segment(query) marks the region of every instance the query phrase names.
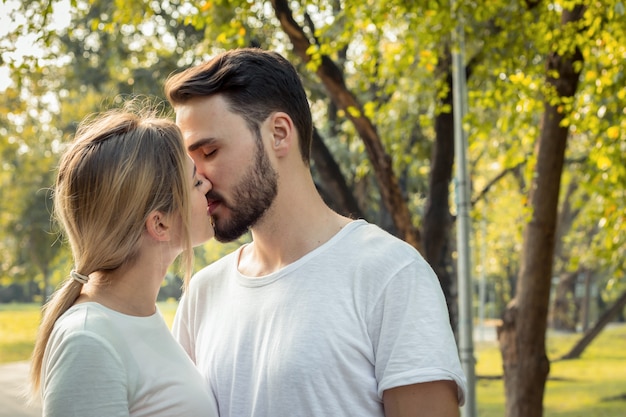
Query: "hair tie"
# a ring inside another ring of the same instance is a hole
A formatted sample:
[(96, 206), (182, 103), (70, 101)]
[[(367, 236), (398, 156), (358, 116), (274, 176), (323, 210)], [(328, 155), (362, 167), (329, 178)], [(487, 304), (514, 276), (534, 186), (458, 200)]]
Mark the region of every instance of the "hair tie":
[(70, 275), (74, 280), (82, 284), (87, 284), (90, 277), (79, 273), (75, 270), (71, 270)]

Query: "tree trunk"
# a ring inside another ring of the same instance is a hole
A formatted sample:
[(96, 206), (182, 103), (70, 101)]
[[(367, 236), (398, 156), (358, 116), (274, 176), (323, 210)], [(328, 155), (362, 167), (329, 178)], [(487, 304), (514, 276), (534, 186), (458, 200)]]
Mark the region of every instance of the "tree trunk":
[[(401, 238), (422, 252), (420, 232), (413, 226), (412, 217), (393, 169), (390, 156), (386, 152), (375, 127), (363, 112), (362, 106), (347, 88), (341, 72), (335, 63), (327, 55), (322, 55), (321, 62), (316, 71), (328, 94), (338, 108), (345, 111), (346, 115), (351, 121), (363, 142), (374, 170), (383, 202), (393, 218), (394, 224)], [(293, 45), (294, 51), (304, 62), (308, 62), (312, 59), (307, 53), (311, 43), (304, 31), (294, 19), (287, 0), (272, 0), (273, 7), (281, 26)]]
[[(505, 311), (502, 324), (498, 329), (498, 338), (503, 360), (504, 381), (506, 401), (505, 410), (506, 417), (541, 417), (543, 413), (543, 396), (550, 365), (545, 350), (545, 337), (551, 280), (560, 184), (568, 133), (568, 126), (560, 126), (564, 116), (554, 101), (546, 100), (539, 139), (536, 148), (536, 164), (529, 194), (529, 203), (532, 210), (531, 218), (524, 231), (521, 262), (516, 295)], [(561, 56), (556, 53), (549, 54), (546, 65), (546, 81), (559, 98), (572, 97), (577, 89), (580, 69), (581, 53), (577, 50), (570, 56)], [(572, 10), (563, 10), (561, 26), (580, 20), (585, 8), (577, 6)]]
[(568, 185), (563, 197), (563, 201), (559, 213), (557, 223), (555, 243), (553, 268), (555, 268), (554, 275), (559, 275), (559, 281), (555, 290), (554, 297), (549, 315), (549, 324), (551, 328), (558, 330), (575, 331), (578, 320), (578, 305), (575, 292), (579, 271), (573, 272), (568, 271), (570, 260), (569, 253), (565, 252), (563, 238), (570, 230), (575, 219), (581, 210), (572, 206), (572, 196), (577, 189), (579, 183), (576, 179), (572, 179)]
[(353, 194), (346, 183), (345, 179), (332, 155), (324, 143), (316, 128), (313, 134), (313, 139), (311, 149), (311, 155), (322, 183), (320, 192), (328, 205), (338, 212), (344, 215), (355, 218), (363, 218), (363, 214)]
[(572, 331), (576, 331), (577, 317), (575, 303), (575, 288), (577, 280), (577, 273), (565, 272), (560, 274), (554, 295), (554, 299), (550, 313), (549, 321), (550, 327), (557, 330)]
[(609, 322), (616, 317), (621, 310), (626, 306), (626, 290), (608, 310), (603, 313), (596, 324), (583, 335), (582, 339), (566, 354), (559, 359), (563, 360), (579, 358), (583, 352), (600, 333)]
[(590, 309), (591, 301), (591, 286), (593, 274), (590, 270), (584, 270), (584, 294), (583, 298), (581, 302), (581, 308), (580, 319), (582, 330), (583, 332), (587, 332), (589, 328)]
[[(452, 328), (457, 330), (457, 321), (458, 315), (456, 286), (449, 267), (449, 234), (452, 224), (452, 218), (449, 205), (450, 185), (454, 160), (454, 131), (453, 116), (452, 112), (440, 112), (435, 118), (435, 142), (432, 150), (429, 183), (429, 190), (425, 206), (425, 211), (421, 227), (423, 239), (424, 256), (433, 268), (441, 283), (447, 302)], [(442, 59), (438, 65), (439, 71), (450, 86), (453, 80), (450, 73), (451, 59), (448, 52), (447, 59)], [(448, 93), (442, 100), (442, 105), (452, 105), (452, 88), (450, 87)]]

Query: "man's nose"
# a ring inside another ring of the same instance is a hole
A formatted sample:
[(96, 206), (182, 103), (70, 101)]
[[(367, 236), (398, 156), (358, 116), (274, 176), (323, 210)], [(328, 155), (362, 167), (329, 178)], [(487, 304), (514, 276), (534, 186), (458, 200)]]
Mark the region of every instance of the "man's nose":
[(196, 166), (196, 174), (202, 178), (204, 180), (211, 182), (211, 172), (210, 168), (206, 166), (206, 164), (201, 163), (197, 163)]

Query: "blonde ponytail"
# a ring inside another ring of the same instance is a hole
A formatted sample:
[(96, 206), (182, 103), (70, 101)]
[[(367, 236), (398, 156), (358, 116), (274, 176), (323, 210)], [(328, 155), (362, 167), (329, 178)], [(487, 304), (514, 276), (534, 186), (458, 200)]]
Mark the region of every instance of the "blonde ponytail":
[(56, 292), (52, 295), (50, 299), (44, 306), (42, 320), (40, 325), (31, 359), (30, 377), (31, 385), (31, 393), (33, 397), (37, 395), (40, 388), (42, 364), (46, 346), (52, 332), (54, 325), (58, 318), (66, 312), (74, 303), (80, 294), (83, 285), (72, 278), (68, 278)]

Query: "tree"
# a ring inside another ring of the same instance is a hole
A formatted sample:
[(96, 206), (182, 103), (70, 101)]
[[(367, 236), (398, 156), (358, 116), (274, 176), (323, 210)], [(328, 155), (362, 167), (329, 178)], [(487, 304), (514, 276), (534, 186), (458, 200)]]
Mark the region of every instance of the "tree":
[[(583, 57), (577, 45), (570, 49), (552, 51), (546, 62), (546, 84), (553, 95), (546, 98), (540, 136), (537, 140), (535, 174), (530, 188), (529, 203), (532, 211), (524, 233), (524, 244), (516, 294), (504, 313), (502, 325), (498, 329), (498, 338), (503, 359), (507, 417), (542, 416), (544, 387), (549, 371), (549, 362), (545, 349), (545, 337), (552, 270), (559, 192), (568, 134), (568, 126), (562, 123), (565, 116), (561, 106), (573, 97), (577, 90)], [(573, 34), (578, 32), (585, 10), (584, 6), (576, 6), (571, 10), (565, 9), (562, 13), (561, 25), (564, 33)]]
[(626, 305), (626, 292), (625, 290), (615, 302), (600, 318), (594, 326), (586, 331), (583, 337), (565, 354), (560, 358), (561, 360), (574, 359), (579, 358), (587, 347), (589, 346), (594, 339), (609, 322), (617, 315), (619, 311), (623, 310)]
[[(10, 108), (1, 124), (6, 126), (2, 144), (3, 156), (3, 170), (0, 203), (2, 207), (2, 224), (11, 232), (3, 236), (3, 265), (12, 277), (30, 283), (25, 288), (30, 289), (37, 285), (43, 302), (47, 299), (51, 285), (50, 280), (53, 273), (52, 266), (60, 253), (58, 236), (53, 230), (50, 218), (51, 212), (51, 200), (48, 192), (54, 181), (54, 168), (56, 157), (52, 151), (57, 141), (55, 136), (59, 130), (48, 128), (45, 121), (51, 117), (47, 104), (39, 100), (22, 95), (20, 89), (8, 89), (5, 96), (9, 100), (5, 105)], [(39, 81), (35, 75), (24, 82), (36, 84), (30, 87), (30, 91), (37, 91)], [(37, 294), (28, 294), (29, 300)]]
[[(450, 198), (453, 146), (449, 46), (454, 23), (449, 5), (444, 2), (369, 1), (357, 2), (310, 0), (299, 2), (270, 1), (184, 2), (130, 0), (126, 2), (74, 1), (75, 20), (66, 33), (46, 31), (39, 18), (55, 1), (29, 1), (32, 19), (25, 23), (66, 61), (59, 73), (60, 84), (50, 89), (64, 95), (58, 124), (67, 133), (80, 115), (70, 109), (82, 102), (84, 112), (100, 107), (106, 96), (140, 93), (159, 94), (163, 79), (173, 70), (199, 62), (225, 48), (257, 46), (282, 52), (296, 65), (309, 93), (317, 129), (313, 152), (316, 182), (325, 198), (342, 213), (359, 213), (420, 247), (440, 278), (450, 306), (454, 311), (454, 248), (451, 242), (455, 206)], [(558, 2), (496, 0), (484, 3), (457, 2), (456, 15), (464, 16), (470, 113), (466, 116), (473, 195), (473, 219), (485, 221), (484, 233), (477, 233), (474, 242), (485, 242), (485, 273), (498, 296), (497, 309), (514, 299), (506, 313), (502, 344), (518, 350), (523, 363), (539, 363), (547, 373), (543, 342), (550, 286), (550, 272), (594, 271), (608, 301), (623, 291), (626, 266), (626, 223), (622, 209), (625, 195), (626, 89), (624, 61), (626, 38), (623, 0)], [(518, 371), (519, 364), (505, 360), (509, 417), (523, 406), (521, 398), (527, 398), (529, 416), (539, 415), (545, 374)], [(555, 235), (555, 224), (561, 184), (577, 183), (576, 192), (560, 198), (577, 214)], [(561, 17), (585, 8), (579, 19), (561, 23)], [(43, 71), (44, 65), (24, 68), (21, 73)], [(513, 310), (524, 320), (509, 320)], [(558, 242), (559, 261), (551, 256)], [(529, 323), (538, 324), (529, 335)], [(7, 245), (15, 238), (7, 232)]]

